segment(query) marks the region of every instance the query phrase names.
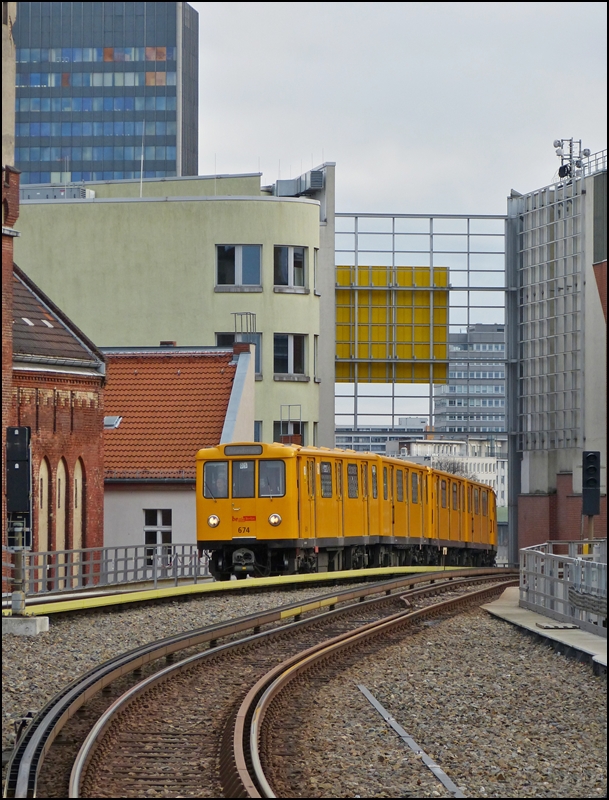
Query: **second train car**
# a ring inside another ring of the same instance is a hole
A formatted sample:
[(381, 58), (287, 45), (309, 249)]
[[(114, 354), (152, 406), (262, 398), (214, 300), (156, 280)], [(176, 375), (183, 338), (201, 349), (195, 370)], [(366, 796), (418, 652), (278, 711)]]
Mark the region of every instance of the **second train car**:
[(496, 508), (494, 491), (485, 484), (400, 459), (346, 450), (250, 442), (228, 444), (198, 451), (196, 458), (197, 541), (200, 551), (210, 551), (210, 570), (217, 579), (255, 575), (261, 576), (389, 566), (428, 565), (492, 566), (496, 552)]

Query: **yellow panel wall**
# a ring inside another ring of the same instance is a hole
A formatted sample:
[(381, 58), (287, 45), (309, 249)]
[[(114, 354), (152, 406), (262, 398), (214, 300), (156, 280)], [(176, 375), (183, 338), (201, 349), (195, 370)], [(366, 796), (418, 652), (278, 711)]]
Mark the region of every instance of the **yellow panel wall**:
[(448, 376), (448, 267), (437, 267), (433, 269), (426, 267), (359, 267), (337, 266), (336, 313), (336, 381), (430, 383), (446, 383)]

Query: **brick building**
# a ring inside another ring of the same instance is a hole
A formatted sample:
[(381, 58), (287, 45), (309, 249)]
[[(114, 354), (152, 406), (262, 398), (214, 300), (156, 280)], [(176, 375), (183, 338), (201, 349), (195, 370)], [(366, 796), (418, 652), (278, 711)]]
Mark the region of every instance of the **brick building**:
[(3, 169), (2, 302), (2, 461), (3, 499), (2, 542), (7, 543), (5, 444), (8, 426), (27, 426), (31, 432), (33, 535), (32, 550), (40, 552), (102, 546), (103, 539), (103, 388), (105, 380), (105, 361), (100, 351), (28, 277), (13, 261), (14, 224), (19, 214), (19, 172), (7, 166)]

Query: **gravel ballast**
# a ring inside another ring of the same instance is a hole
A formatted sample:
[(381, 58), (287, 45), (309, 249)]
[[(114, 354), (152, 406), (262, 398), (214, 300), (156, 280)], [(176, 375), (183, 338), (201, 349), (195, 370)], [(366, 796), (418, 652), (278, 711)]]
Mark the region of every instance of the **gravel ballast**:
[[(451, 796), (380, 717), (356, 686), (363, 683), (396, 720), (469, 797), (606, 797), (606, 680), (594, 676), (590, 667), (568, 659), (480, 609), (441, 621), (427, 623), (421, 631), (348, 666), (312, 690), (306, 688), (297, 702), (303, 722), (292, 757), (300, 763), (302, 797), (440, 797)], [(267, 592), (237, 596), (223, 595), (101, 613), (80, 613), (51, 619), (50, 632), (34, 637), (3, 636), (3, 749), (13, 746), (13, 722), (29, 710), (37, 711), (72, 679), (113, 656), (156, 639), (322, 594), (319, 587), (300, 590)]]
[(293, 790), (296, 797), (446, 797), (451, 796), (389, 726), (358, 689), (359, 683), (365, 686), (399, 724), (468, 797), (569, 797), (586, 798), (606, 796), (606, 747), (607, 737), (606, 680), (594, 676), (591, 668), (555, 653), (544, 643), (531, 639), (513, 626), (477, 609), (440, 622), (427, 623), (422, 631), (355, 662), (312, 689), (307, 686), (293, 701), (303, 722), (300, 744), (292, 758), (302, 766), (301, 791)]

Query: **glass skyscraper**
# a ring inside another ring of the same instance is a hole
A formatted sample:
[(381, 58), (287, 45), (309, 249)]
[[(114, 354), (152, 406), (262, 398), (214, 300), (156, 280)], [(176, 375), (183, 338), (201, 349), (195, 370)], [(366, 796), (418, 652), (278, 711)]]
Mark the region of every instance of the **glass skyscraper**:
[(16, 48), (16, 112), (15, 165), (22, 171), (21, 184), (140, 178), (143, 163), (143, 177), (158, 177), (196, 175), (198, 171), (198, 13), (185, 2), (20, 2), (13, 32)]

